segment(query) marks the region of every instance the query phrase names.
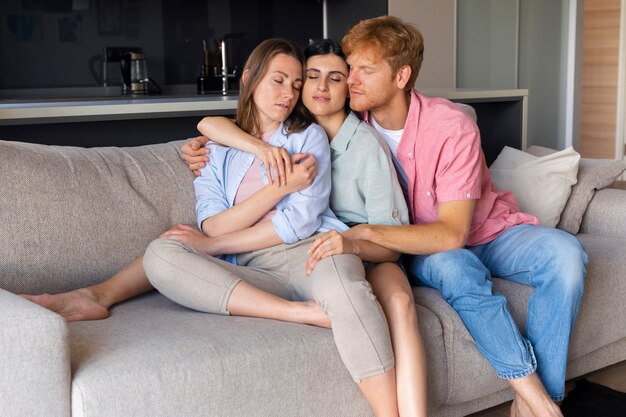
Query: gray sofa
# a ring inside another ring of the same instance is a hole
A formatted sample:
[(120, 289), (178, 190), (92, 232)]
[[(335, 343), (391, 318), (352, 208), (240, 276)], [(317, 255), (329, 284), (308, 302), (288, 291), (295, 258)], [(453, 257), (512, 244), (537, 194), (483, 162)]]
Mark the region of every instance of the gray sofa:
[[(59, 292), (103, 281), (142, 253), (149, 242), (174, 223), (194, 223), (193, 177), (179, 158), (179, 142), (130, 148), (73, 148), (0, 141), (0, 414), (4, 416), (125, 416), (213, 416), (217, 417), (278, 416), (367, 416), (373, 413), (341, 363), (329, 330), (268, 320), (210, 315), (185, 309), (154, 292), (114, 307), (107, 320), (68, 324), (58, 316), (15, 295), (21, 293)], [(571, 345), (568, 373), (569, 379), (626, 359), (626, 190), (604, 189), (595, 193), (585, 212), (578, 238), (584, 242), (590, 257), (584, 300)], [(497, 378), (454, 311), (432, 289), (414, 289), (420, 326), (428, 353), (429, 406), (433, 416), (462, 416), (513, 398), (506, 384)], [(506, 294), (516, 319), (522, 327), (530, 288), (495, 279), (495, 289)]]

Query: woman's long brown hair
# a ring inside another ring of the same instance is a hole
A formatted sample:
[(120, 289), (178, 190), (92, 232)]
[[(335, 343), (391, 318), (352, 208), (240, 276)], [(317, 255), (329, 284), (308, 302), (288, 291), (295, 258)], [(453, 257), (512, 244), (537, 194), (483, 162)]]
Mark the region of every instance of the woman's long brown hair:
[[(258, 114), (253, 97), (256, 87), (267, 72), (271, 60), (277, 55), (283, 53), (296, 59), (301, 63), (304, 75), (305, 58), (302, 50), (298, 45), (288, 40), (273, 38), (261, 42), (251, 53), (244, 67), (244, 71), (248, 71), (245, 84), (241, 78), (236, 118), (238, 126), (245, 131), (258, 136), (261, 132), (258, 119)], [(304, 106), (300, 95), (293, 110), (284, 123), (284, 127), (287, 133), (294, 133), (306, 129), (314, 120), (312, 115)]]

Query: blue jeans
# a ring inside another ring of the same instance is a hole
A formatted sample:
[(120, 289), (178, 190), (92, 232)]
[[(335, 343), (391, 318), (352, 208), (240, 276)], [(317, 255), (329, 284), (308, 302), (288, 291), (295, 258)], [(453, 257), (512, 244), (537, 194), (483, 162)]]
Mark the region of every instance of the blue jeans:
[[(519, 225), (510, 228), (492, 241), (482, 245), (428, 255), (414, 256), (410, 261), (410, 272), (419, 283), (439, 290), (444, 298), (457, 312), (476, 342), (479, 349), (495, 369), (499, 377), (505, 379), (515, 379), (529, 375), (536, 371), (550, 396), (557, 402), (563, 399), (568, 346), (573, 326), (580, 306), (588, 257), (581, 243), (573, 236), (560, 230), (529, 225)], [(534, 287), (534, 291), (528, 302), (528, 315), (524, 338), (520, 333), (512, 318), (503, 295), (492, 292), (491, 275)]]

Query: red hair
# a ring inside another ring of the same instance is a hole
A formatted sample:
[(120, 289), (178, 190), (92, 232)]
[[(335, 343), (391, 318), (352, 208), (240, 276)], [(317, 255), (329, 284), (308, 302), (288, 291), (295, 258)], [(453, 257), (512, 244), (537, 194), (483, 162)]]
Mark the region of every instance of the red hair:
[(423, 35), (417, 27), (392, 16), (380, 16), (380, 17), (364, 20), (353, 26), (344, 37), (341, 43), (342, 49), (347, 55), (360, 50), (370, 51), (388, 62), (395, 75), (403, 66), (408, 65), (411, 69), (411, 75), (407, 83), (407, 90), (412, 88), (416, 80), (422, 65), (424, 49)]

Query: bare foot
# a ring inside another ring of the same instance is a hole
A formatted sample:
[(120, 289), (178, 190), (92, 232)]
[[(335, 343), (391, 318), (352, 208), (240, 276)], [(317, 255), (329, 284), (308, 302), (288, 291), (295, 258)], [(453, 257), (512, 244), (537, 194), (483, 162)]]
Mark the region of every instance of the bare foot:
[(331, 322), (329, 318), (324, 311), (321, 306), (314, 301), (305, 301), (296, 303), (304, 307), (301, 321), (302, 323), (326, 328), (331, 328)]
[(560, 410), (558, 405), (551, 400), (549, 400), (547, 404), (544, 404), (543, 411), (539, 414), (535, 414), (532, 410), (530, 404), (521, 397), (523, 396), (516, 394), (511, 405), (511, 412), (510, 417), (531, 417), (542, 416), (564, 417)]
[(511, 408), (510, 417), (563, 417), (559, 407), (550, 397), (543, 386), (536, 373), (516, 379), (508, 380), (509, 384), (515, 389), (516, 395)]
[(89, 289), (84, 288), (64, 293), (56, 294), (27, 295), (23, 294), (20, 296), (50, 310), (60, 315), (68, 322), (73, 321), (98, 320), (107, 318), (109, 314), (108, 308), (99, 303), (97, 299)]
[(534, 417), (534, 415), (528, 406), (528, 404), (518, 395), (516, 395), (511, 406), (510, 417)]

